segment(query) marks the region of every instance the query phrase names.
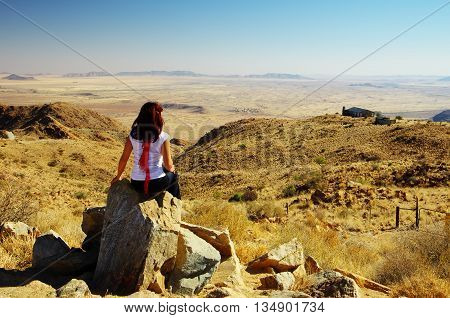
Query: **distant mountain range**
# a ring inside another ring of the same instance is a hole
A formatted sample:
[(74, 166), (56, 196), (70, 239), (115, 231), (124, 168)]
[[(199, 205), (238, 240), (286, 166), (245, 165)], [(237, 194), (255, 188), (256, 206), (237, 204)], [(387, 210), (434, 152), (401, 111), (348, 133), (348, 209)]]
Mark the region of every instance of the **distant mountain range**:
[(440, 81), (450, 81), (450, 76), (446, 76), (448, 77), (441, 78)]
[[(169, 76), (192, 77), (208, 77), (231, 78), (250, 78), (273, 79), (282, 79), (305, 80), (311, 80), (311, 78), (296, 74), (280, 73), (253, 74), (247, 75), (213, 75), (191, 72), (193, 71), (142, 71), (134, 72), (127, 71), (123, 72), (119, 72), (112, 75), (118, 76)], [(95, 77), (112, 76), (105, 72), (89, 72), (87, 73), (68, 73), (63, 75), (63, 77)]]
[(11, 75), (4, 77), (3, 78), (3, 79), (10, 80), (21, 80), (19, 81), (26, 80), (35, 80), (35, 78), (34, 77), (30, 77), (22, 76), (14, 74), (11, 74)]

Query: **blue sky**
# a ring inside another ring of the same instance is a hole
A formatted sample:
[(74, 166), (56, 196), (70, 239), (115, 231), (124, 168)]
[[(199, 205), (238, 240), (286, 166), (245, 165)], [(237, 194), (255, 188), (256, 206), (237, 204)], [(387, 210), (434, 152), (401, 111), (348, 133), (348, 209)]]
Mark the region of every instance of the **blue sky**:
[[(214, 74), (240, 74), (274, 72), (298, 73), (308, 75), (338, 73), (398, 34), (447, 1), (448, 0), (344, 1), (302, 1), (298, 0), (258, 1), (169, 0), (165, 1), (101, 0), (92, 1), (0, 0), (5, 1), (105, 68), (111, 71), (170, 70), (186, 70)], [(445, 8), (348, 73), (357, 75), (450, 75), (450, 5)], [(30, 73), (45, 72), (57, 73), (94, 71), (96, 68), (14, 13), (0, 3), (0, 72)]]

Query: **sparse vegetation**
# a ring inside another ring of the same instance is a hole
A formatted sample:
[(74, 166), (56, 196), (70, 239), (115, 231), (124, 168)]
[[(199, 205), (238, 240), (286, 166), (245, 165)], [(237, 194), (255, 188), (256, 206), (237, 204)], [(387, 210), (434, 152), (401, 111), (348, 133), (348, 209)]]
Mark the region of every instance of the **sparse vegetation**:
[(256, 191), (251, 189), (247, 189), (243, 194), (242, 196), (242, 200), (245, 201), (254, 201), (258, 199), (258, 195)]
[(297, 194), (297, 189), (295, 185), (291, 184), (289, 185), (288, 185), (282, 189), (282, 194), (281, 192), (282, 197), (287, 198), (294, 196)]
[(82, 191), (79, 191), (74, 194), (75, 198), (80, 199), (80, 200), (85, 199), (87, 198), (87, 194), (86, 193)]
[(323, 165), (327, 163), (327, 162), (326, 158), (322, 156), (319, 156), (314, 158), (314, 162), (320, 165)]
[(243, 194), (241, 193), (236, 193), (234, 194), (230, 197), (228, 201), (231, 202), (241, 202), (243, 199)]
[(28, 191), (20, 185), (17, 185), (16, 181), (10, 180), (1, 182), (0, 187), (0, 225), (5, 222), (10, 221), (16, 221), (29, 222), (34, 217), (38, 210), (39, 206), (37, 202), (33, 197), (29, 195)]

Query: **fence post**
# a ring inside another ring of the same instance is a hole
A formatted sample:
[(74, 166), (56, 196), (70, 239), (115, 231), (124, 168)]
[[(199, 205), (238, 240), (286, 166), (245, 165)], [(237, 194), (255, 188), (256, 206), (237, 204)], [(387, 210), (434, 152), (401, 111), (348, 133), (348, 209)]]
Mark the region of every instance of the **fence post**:
[(415, 209), (416, 213), (416, 228), (419, 228), (420, 213), (419, 210), (419, 201), (417, 195), (416, 197), (416, 205)]
[(400, 208), (398, 205), (396, 208), (396, 216), (395, 227), (398, 228), (399, 228), (400, 214)]

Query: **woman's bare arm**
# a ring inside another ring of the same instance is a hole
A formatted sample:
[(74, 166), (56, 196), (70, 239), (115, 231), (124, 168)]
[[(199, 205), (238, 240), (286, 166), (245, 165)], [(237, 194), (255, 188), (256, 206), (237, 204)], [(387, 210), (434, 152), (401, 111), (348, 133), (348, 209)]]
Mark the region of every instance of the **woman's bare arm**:
[(118, 181), (122, 179), (122, 175), (125, 169), (129, 158), (132, 151), (132, 146), (131, 142), (129, 138), (127, 138), (123, 151), (123, 152), (119, 161), (116, 177), (111, 181), (111, 185)]
[(170, 149), (170, 144), (169, 140), (166, 140), (163, 144), (161, 151), (163, 158), (163, 162), (164, 166), (168, 171), (173, 172), (175, 171), (175, 167), (174, 167)]

